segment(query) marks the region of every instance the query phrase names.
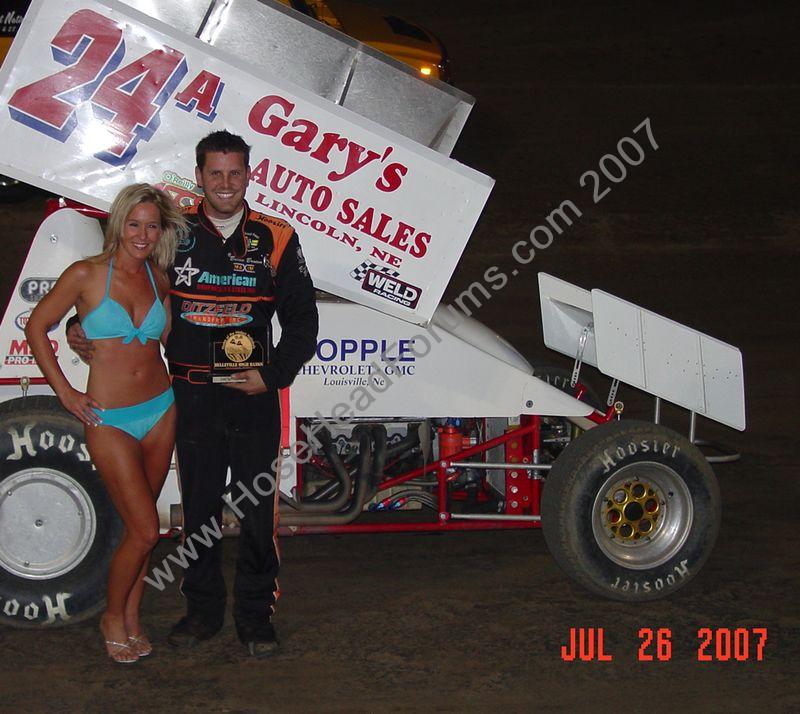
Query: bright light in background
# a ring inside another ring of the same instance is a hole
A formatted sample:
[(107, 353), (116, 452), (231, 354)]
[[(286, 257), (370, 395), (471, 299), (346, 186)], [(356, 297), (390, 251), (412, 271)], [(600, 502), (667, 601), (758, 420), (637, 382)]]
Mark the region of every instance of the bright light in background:
[(420, 69), (420, 73), (425, 76), (430, 76), (432, 72), (431, 68), (426, 66), (424, 66)]

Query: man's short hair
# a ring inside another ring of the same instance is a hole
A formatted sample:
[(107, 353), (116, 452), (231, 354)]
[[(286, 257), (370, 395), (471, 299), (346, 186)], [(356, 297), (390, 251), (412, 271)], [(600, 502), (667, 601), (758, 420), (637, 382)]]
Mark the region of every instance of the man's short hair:
[(231, 133), (226, 130), (221, 130), (210, 133), (201, 140), (196, 147), (196, 163), (198, 168), (203, 169), (205, 162), (206, 156), (208, 152), (230, 153), (239, 153), (243, 154), (246, 166), (249, 166), (250, 147), (241, 136)]

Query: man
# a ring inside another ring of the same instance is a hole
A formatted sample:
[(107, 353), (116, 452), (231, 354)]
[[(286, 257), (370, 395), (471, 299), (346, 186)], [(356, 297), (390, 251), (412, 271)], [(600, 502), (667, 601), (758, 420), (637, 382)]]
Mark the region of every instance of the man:
[[(278, 557), (275, 541), (275, 500), (278, 496), (274, 470), (280, 439), (278, 389), (289, 385), (315, 349), (318, 321), (314, 290), (296, 234), (286, 222), (250, 210), (244, 200), (250, 174), (249, 147), (240, 136), (218, 130), (201, 139), (196, 148), (196, 182), (204, 190), (204, 200), (185, 212), (191, 233), (179, 244), (175, 264), (170, 271), (171, 330), (166, 349), (178, 413), (176, 442), (183, 507), (185, 539), (220, 522), (227, 469), (231, 467), (231, 499), (242, 516), (234, 591), (234, 617), (238, 636), (254, 657), (268, 656), (278, 650), (271, 618), (277, 596)], [(210, 549), (196, 542), (197, 559), (189, 563), (181, 589), (187, 600), (187, 614), (172, 629), (167, 640), (176, 647), (193, 646), (214, 636), (222, 626), (227, 592), (221, 570), (221, 541), (213, 537)], [(87, 353), (79, 325), (70, 328), (69, 343), (78, 353)], [(271, 318), (276, 312), (281, 325), (281, 340), (275, 349), (271, 343)]]

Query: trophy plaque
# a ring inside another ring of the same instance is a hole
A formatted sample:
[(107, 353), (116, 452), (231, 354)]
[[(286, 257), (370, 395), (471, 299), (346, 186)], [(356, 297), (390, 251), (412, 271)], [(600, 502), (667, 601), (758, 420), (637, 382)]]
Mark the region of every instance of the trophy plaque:
[(265, 365), (264, 346), (249, 333), (242, 330), (236, 330), (227, 334), (221, 341), (215, 341), (211, 343), (211, 379), (213, 383), (220, 383), (241, 382), (245, 380), (233, 378), (234, 373), (250, 369), (258, 369)]

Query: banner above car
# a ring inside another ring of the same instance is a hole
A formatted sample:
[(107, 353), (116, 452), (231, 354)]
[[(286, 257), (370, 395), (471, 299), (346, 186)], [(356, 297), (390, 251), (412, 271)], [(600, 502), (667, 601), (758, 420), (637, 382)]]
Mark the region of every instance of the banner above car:
[(194, 181), (194, 145), (209, 132), (223, 128), (242, 135), (251, 146), (251, 180), (246, 199), (254, 209), (286, 219), (297, 229), (317, 287), (410, 321), (424, 324), (431, 318), (492, 188), (492, 179), (281, 78), (250, 75), (245, 56), (234, 57), (114, 1), (36, 0), (29, 10), (0, 74), (0, 172), (92, 206), (107, 208), (121, 187), (140, 180), (163, 186), (183, 205), (197, 201), (201, 193)]

